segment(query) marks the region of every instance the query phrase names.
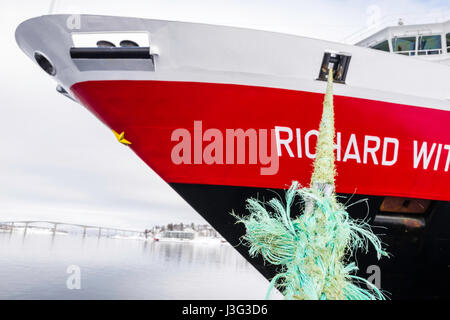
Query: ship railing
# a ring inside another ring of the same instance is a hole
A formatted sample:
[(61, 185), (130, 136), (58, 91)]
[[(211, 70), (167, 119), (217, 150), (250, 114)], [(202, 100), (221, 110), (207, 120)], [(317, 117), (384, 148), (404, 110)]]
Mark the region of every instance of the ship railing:
[(425, 49), (423, 50), (418, 50), (417, 53), (419, 55), (431, 55), (442, 54), (442, 49)]
[[(400, 51), (396, 51), (393, 53), (409, 56), (413, 56), (417, 55), (421, 56), (426, 55), (434, 55), (441, 54), (443, 53), (442, 49), (425, 49), (421, 50), (410, 50)], [(450, 52), (449, 50), (450, 50), (448, 46), (447, 51), (448, 52)]]
[(416, 55), (416, 51), (414, 50), (409, 50), (405, 51), (394, 51), (394, 53), (408, 56), (414, 56)]

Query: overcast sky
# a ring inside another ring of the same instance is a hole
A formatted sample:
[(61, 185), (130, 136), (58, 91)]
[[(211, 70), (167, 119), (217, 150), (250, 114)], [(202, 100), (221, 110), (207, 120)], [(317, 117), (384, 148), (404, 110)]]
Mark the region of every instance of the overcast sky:
[(36, 0), (0, 0), (0, 66), (1, 74), (0, 99), (0, 131), (1, 135), (0, 168), (0, 221), (37, 219), (92, 224), (113, 227), (140, 229), (157, 224), (172, 222), (203, 222), (202, 218), (131, 151), (117, 142), (109, 130), (81, 106), (56, 93), (54, 81), (29, 60), (18, 48), (14, 39), (14, 31), (19, 23), (29, 18), (50, 13), (78, 13), (135, 16), (149, 18), (199, 22), (263, 29), (337, 41), (349, 41), (348, 36), (368, 27), (375, 28), (383, 23), (397, 21), (400, 16), (407, 23), (433, 22), (449, 13), (450, 0), (385, 0), (379, 1), (345, 0), (153, 0), (100, 1), (92, 0), (64, 1)]

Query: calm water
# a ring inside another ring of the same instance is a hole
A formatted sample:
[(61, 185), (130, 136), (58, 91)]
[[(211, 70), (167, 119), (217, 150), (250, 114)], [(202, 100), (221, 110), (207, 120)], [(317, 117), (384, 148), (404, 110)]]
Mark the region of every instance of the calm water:
[[(189, 299), (263, 299), (269, 283), (228, 244), (199, 244), (158, 242), (149, 242), (89, 236), (83, 239), (81, 235), (66, 235), (28, 234), (24, 237), (22, 233), (0, 233), (0, 299)], [(67, 290), (66, 281), (70, 275), (66, 272), (69, 265), (76, 265), (80, 267), (81, 275), (81, 290)]]

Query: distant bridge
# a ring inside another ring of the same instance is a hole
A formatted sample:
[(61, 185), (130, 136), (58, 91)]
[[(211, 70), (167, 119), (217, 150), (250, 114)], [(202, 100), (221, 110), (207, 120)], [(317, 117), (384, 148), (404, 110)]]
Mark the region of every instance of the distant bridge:
[[(112, 228), (97, 226), (70, 223), (50, 221), (5, 221), (0, 223), (0, 229), (8, 230), (12, 233), (15, 229), (20, 228), (24, 228), (24, 234), (26, 234), (28, 228), (39, 228), (52, 230), (54, 237), (56, 234), (58, 226), (66, 225), (65, 226), (77, 227), (83, 230), (83, 238), (85, 237), (88, 229), (98, 230), (98, 238), (105, 236), (105, 231), (108, 238), (111, 234), (115, 236), (121, 234), (122, 236), (127, 235), (147, 236), (152, 233), (150, 232), (141, 231), (125, 229)], [(47, 224), (51, 226), (47, 228), (40, 226), (36, 226), (36, 224)]]

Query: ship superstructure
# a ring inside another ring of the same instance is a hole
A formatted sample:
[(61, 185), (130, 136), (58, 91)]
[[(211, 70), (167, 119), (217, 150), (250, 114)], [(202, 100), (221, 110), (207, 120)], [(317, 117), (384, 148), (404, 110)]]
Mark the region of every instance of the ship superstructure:
[(409, 56), (450, 65), (450, 20), (440, 23), (421, 24), (411, 25), (405, 25), (401, 23), (400, 25), (387, 27), (356, 43), (356, 45), (392, 53)]

